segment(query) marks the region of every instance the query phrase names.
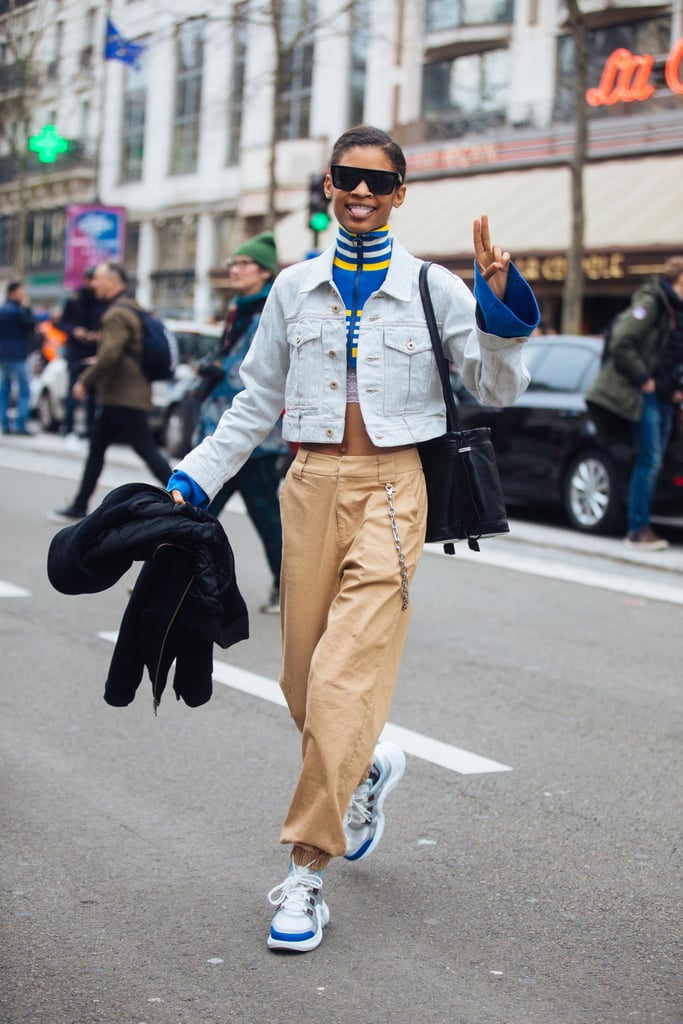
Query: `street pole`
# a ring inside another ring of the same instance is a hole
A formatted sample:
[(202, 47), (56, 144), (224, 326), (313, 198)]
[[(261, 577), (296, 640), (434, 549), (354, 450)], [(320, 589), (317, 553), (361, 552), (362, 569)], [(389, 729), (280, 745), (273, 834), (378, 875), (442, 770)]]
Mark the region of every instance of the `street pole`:
[(107, 31), (112, 9), (112, 0), (104, 0), (103, 10), (104, 18), (104, 25), (99, 48), (99, 63), (98, 94), (95, 113), (96, 121), (95, 154), (94, 204), (101, 204), (100, 187), (100, 167), (102, 156), (103, 131), (105, 119), (106, 107), (108, 63), (106, 56)]

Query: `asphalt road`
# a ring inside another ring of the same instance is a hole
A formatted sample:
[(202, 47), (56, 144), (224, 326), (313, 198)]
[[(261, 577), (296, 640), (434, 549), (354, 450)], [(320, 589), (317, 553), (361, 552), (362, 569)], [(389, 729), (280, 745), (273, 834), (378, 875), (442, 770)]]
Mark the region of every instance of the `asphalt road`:
[[(191, 711), (167, 692), (155, 719), (148, 680), (125, 710), (104, 705), (102, 690), (117, 627), (137, 568), (104, 594), (67, 598), (51, 589), (45, 574), (46, 550), (56, 528), (44, 511), (71, 499), (82, 459), (55, 439), (1, 439), (0, 557), (2, 880), (0, 1021), (17, 1024), (294, 1024), (311, 1019), (340, 1024), (558, 1024), (681, 1024), (680, 939), (682, 533), (668, 552), (631, 557), (617, 539), (582, 538), (555, 527), (513, 521), (513, 537), (483, 545), (481, 555), (425, 553), (412, 589), (413, 618), (390, 721), (402, 729), (409, 752), (407, 776), (387, 803), (387, 830), (377, 853), (361, 864), (333, 863), (325, 877), (331, 921), (319, 950), (303, 956), (274, 955), (264, 946), (272, 910), (265, 894), (285, 876), (286, 856), (277, 839), (297, 770), (298, 738), (285, 710), (273, 699), (279, 659), (279, 622), (256, 611), (269, 585), (265, 561), (247, 518), (229, 510), (223, 520), (237, 555), (240, 587), (252, 611), (250, 641), (216, 653), (216, 689), (209, 705)], [(147, 478), (133, 460), (113, 453), (102, 484)]]

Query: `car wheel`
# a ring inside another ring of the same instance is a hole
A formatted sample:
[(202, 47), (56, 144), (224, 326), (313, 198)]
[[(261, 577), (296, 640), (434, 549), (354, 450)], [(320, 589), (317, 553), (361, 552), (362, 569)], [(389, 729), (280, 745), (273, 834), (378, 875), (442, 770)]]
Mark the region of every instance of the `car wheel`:
[(38, 419), (41, 427), (44, 431), (53, 432), (57, 430), (59, 425), (57, 418), (54, 412), (49, 391), (45, 389), (40, 394), (38, 402)]
[(565, 512), (572, 528), (588, 533), (616, 533), (623, 527), (625, 509), (620, 496), (616, 471), (613, 463), (606, 454), (597, 450), (588, 450), (577, 455), (569, 465), (564, 478), (563, 495)]

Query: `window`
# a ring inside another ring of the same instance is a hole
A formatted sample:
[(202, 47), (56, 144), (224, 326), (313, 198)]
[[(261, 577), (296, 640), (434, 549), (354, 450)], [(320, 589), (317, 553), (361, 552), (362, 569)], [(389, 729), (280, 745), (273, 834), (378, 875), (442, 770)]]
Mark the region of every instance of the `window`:
[(92, 69), (96, 38), (97, 8), (90, 8), (87, 12), (84, 24), (84, 43), (80, 51), (79, 58), (79, 65), (82, 70), (88, 70)]
[(124, 264), (130, 278), (135, 278), (137, 273), (138, 256), (140, 241), (140, 222), (127, 221), (125, 232), (124, 257)]
[(350, 44), (351, 54), (349, 120), (350, 124), (361, 124), (364, 120), (364, 101), (368, 46), (370, 26), (370, 5), (369, 0), (356, 0), (351, 10), (351, 27)]
[(61, 20), (55, 23), (55, 28), (53, 40), (53, 53), (52, 58), (47, 65), (46, 71), (48, 79), (55, 80), (59, 77), (60, 60), (63, 46), (64, 24)]
[(200, 126), (204, 31), (204, 22), (200, 20), (191, 20), (179, 26), (176, 45), (176, 67), (175, 106), (173, 126), (173, 146), (171, 162), (171, 174), (182, 174), (195, 172), (197, 166)]
[(91, 113), (91, 104), (89, 100), (85, 100), (81, 102), (80, 111), (80, 123), (79, 138), (83, 144), (87, 144), (89, 141), (89, 137)]
[(197, 231), (197, 219), (191, 216), (173, 218), (160, 225), (158, 231), (158, 266), (161, 271), (179, 271), (194, 270), (196, 255)]
[[(588, 85), (598, 87), (605, 62), (610, 54), (618, 48), (624, 48), (635, 54), (652, 54), (655, 58), (655, 64), (649, 80), (658, 88), (664, 86), (664, 66), (671, 43), (671, 17), (666, 16), (657, 18), (588, 30), (586, 36), (588, 55)], [(558, 40), (555, 99), (553, 116), (555, 121), (568, 121), (574, 119), (574, 44), (571, 36), (562, 36)], [(590, 116), (623, 116), (623, 104), (596, 108), (590, 107)], [(656, 96), (649, 103), (656, 102)]]
[(427, 139), (457, 138), (470, 132), (481, 132), (505, 123), (506, 101), (510, 76), (510, 60), (508, 49), (495, 49), (480, 53), (470, 54), (426, 65), (423, 70), (423, 113)]
[(246, 3), (241, 3), (235, 7), (233, 27), (232, 54), (232, 67), (228, 122), (228, 141), (227, 164), (233, 165), (239, 162), (243, 113), (248, 33), (248, 12)]
[(278, 140), (286, 139), (305, 138), (309, 135), (312, 77), (314, 50), (312, 32), (315, 25), (316, 9), (314, 0), (284, 0), (280, 28), (280, 36), (282, 43), (280, 74), (275, 90), (276, 114), (276, 136)]
[(26, 240), (27, 268), (44, 269), (48, 267), (62, 268), (64, 259), (65, 229), (65, 209), (41, 211), (29, 213), (26, 228)]
[(197, 248), (197, 220), (194, 216), (189, 215), (170, 219), (158, 226), (157, 241), (159, 270), (152, 273), (152, 305), (159, 315), (180, 318), (191, 316), (194, 298), (195, 264)]
[(238, 236), (238, 225), (235, 213), (226, 213), (218, 216), (215, 220), (215, 228), (214, 232), (215, 244), (215, 250), (213, 260), (214, 265), (220, 264), (231, 255), (238, 244), (240, 240)]
[(0, 265), (5, 266), (11, 266), (16, 262), (17, 248), (17, 219), (16, 215), (0, 216)]
[(580, 393), (588, 382), (593, 379), (599, 367), (599, 355), (594, 349), (582, 346), (552, 344), (552, 338), (550, 342), (530, 342), (525, 350), (525, 360), (532, 378), (530, 390), (536, 390)]
[(120, 181), (125, 182), (141, 181), (143, 175), (144, 141), (146, 115), (147, 83), (146, 48), (141, 54), (136, 65), (125, 65), (123, 79), (123, 105), (120, 160)]
[(95, 7), (90, 7), (87, 13), (85, 24), (85, 43), (88, 45), (96, 42), (96, 34), (98, 13), (98, 9)]
[(431, 32), (471, 25), (478, 25), (494, 23), (511, 23), (514, 19), (514, 0), (427, 0), (427, 30)]

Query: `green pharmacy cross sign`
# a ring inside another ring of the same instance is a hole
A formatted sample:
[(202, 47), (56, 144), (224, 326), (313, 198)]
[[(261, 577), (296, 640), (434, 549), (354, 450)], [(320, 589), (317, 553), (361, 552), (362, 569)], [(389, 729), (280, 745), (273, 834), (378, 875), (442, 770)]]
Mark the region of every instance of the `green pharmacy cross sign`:
[(37, 153), (39, 161), (45, 163), (54, 163), (59, 155), (63, 154), (68, 150), (69, 144), (67, 139), (59, 136), (54, 125), (45, 125), (38, 135), (34, 135), (29, 138), (29, 149), (33, 152)]

